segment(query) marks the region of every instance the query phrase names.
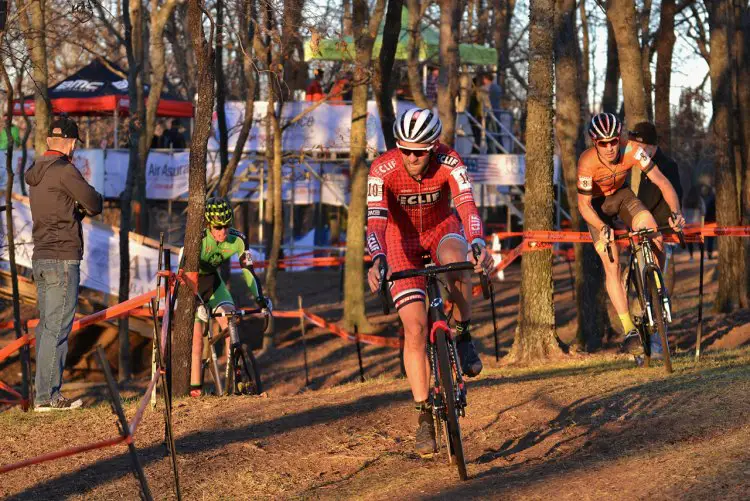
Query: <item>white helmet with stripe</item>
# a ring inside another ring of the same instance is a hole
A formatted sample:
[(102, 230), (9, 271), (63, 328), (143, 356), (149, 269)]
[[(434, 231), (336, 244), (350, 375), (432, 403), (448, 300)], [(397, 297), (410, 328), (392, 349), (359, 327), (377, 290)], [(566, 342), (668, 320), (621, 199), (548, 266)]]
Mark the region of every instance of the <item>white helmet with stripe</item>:
[(442, 124), (438, 115), (430, 109), (412, 108), (400, 114), (394, 123), (393, 130), (395, 138), (404, 142), (417, 143), (431, 143), (437, 140), (440, 136), (442, 129)]
[(592, 118), (588, 128), (588, 132), (592, 140), (592, 141), (609, 140), (620, 136), (622, 128), (622, 123), (613, 113), (599, 113)]

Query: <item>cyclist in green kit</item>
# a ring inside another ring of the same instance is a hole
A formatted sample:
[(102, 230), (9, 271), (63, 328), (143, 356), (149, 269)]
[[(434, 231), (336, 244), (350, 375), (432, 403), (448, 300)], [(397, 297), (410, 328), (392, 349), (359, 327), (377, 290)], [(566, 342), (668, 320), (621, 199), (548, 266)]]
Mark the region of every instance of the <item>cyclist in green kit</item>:
[[(270, 299), (263, 296), (261, 285), (253, 269), (253, 262), (249, 252), (245, 235), (232, 227), (233, 211), (227, 200), (220, 197), (212, 197), (207, 200), (205, 208), (205, 217), (208, 224), (201, 242), (201, 251), (199, 261), (198, 291), (205, 305), (199, 305), (196, 314), (193, 333), (191, 368), (191, 396), (196, 397), (201, 395), (201, 366), (205, 325), (208, 321), (210, 314), (219, 312), (230, 313), (236, 309), (232, 296), (218, 271), (219, 267), (233, 256), (238, 256), (244, 280), (256, 303), (270, 314), (272, 307)], [(229, 328), (229, 335), (226, 339), (227, 343), (227, 354), (232, 345), (240, 342), (236, 321), (228, 321), (227, 317), (216, 317), (222, 329)]]

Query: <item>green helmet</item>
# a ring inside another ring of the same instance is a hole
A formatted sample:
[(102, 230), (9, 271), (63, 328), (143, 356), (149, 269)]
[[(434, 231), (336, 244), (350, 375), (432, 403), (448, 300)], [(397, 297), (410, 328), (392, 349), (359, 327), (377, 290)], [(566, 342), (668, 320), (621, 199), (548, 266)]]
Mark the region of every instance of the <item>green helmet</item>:
[(233, 221), (233, 211), (228, 201), (222, 197), (211, 197), (206, 201), (205, 212), (205, 218), (209, 225), (214, 226), (227, 226)]

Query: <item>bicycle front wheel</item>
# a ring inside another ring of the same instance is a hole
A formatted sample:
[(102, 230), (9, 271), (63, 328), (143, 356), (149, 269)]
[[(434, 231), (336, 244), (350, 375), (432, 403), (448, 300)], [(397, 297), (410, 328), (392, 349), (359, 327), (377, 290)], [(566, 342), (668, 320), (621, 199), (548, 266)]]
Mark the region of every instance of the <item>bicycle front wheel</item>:
[(251, 350), (249, 350), (246, 344), (242, 344), (232, 347), (232, 355), (231, 360), (232, 364), (231, 373), (231, 386), (233, 394), (259, 395), (262, 391), (262, 385), (257, 362), (254, 357)]
[(660, 338), (662, 346), (664, 366), (667, 373), (672, 373), (673, 371), (671, 363), (670, 350), (667, 334), (667, 329), (662, 300), (662, 295), (658, 286), (659, 281), (663, 280), (655, 271), (649, 283), (648, 292), (651, 305), (651, 309), (653, 316), (654, 326)]
[(446, 420), (449, 441), (448, 445), (450, 455), (454, 458), (461, 480), (468, 479), (459, 422), (459, 417), (457, 405), (457, 394), (455, 386), (455, 380), (454, 369), (449, 352), (450, 347), (448, 335), (443, 329), (437, 328), (435, 334), (435, 340), (438, 358), (438, 370), (445, 411), (444, 415)]

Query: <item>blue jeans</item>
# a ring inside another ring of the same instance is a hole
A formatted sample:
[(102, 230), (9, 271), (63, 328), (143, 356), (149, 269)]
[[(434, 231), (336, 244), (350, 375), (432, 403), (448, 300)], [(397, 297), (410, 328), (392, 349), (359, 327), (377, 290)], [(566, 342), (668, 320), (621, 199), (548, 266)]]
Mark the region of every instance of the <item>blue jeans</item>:
[(36, 342), (35, 406), (44, 405), (58, 398), (62, 384), (62, 376), (68, 349), (68, 337), (71, 331), (77, 302), (80, 276), (80, 260), (62, 260), (41, 259), (32, 261), (33, 274), (37, 288), (40, 320), (35, 332)]

